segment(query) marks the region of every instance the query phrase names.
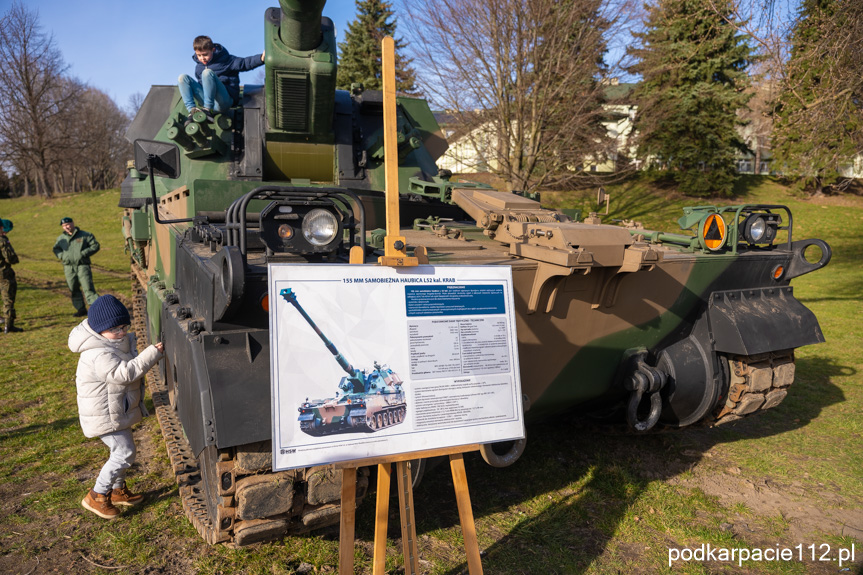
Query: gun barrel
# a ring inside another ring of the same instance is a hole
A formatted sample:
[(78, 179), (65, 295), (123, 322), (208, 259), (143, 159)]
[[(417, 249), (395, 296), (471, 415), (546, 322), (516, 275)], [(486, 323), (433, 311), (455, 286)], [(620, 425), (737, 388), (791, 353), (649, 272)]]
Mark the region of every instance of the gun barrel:
[(321, 43), (321, 23), (322, 13), (326, 0), (279, 0), (281, 11), (280, 35), (283, 42), (291, 49), (301, 51), (307, 51), (315, 48)]
[(291, 288), (286, 288), (281, 290), (280, 294), (287, 302), (292, 304), (308, 323), (324, 343), (327, 348), (333, 355), (337, 362), (349, 376), (355, 376), (355, 370), (345, 357), (341, 354), (335, 346), (324, 334), (299, 303), (296, 295)]

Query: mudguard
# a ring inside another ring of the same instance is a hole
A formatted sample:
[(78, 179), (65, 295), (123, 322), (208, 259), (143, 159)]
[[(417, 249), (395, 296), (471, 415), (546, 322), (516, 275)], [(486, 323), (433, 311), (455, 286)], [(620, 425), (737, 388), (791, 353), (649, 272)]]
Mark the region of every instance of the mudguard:
[(168, 379), (177, 381), (177, 410), (184, 423), (184, 431), (196, 457), (206, 446), (213, 445), (221, 449), (271, 439), (270, 402), (258, 399), (269, 395), (269, 339), (266, 330), (225, 331), (216, 336), (190, 335), (187, 329), (189, 320), (178, 320), (174, 314), (166, 314), (165, 327), (166, 348), (173, 350), (171, 361), (173, 369)]
[(708, 318), (715, 351), (724, 353), (749, 356), (767, 352), (791, 349), (826, 341), (814, 314), (793, 296), (793, 287), (783, 286), (770, 288), (720, 291), (711, 293), (708, 309)]

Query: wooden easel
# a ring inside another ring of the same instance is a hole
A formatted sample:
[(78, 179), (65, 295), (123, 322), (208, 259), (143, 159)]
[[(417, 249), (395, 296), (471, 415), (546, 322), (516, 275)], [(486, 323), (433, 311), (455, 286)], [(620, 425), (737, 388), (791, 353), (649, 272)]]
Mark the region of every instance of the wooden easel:
[[(378, 465), (377, 498), (373, 563), (373, 575), (384, 575), (387, 527), (392, 464), (396, 462), (403, 550), (406, 575), (419, 575), (419, 568), (412, 484), (409, 467), (409, 460), (449, 455), (458, 509), (470, 575), (482, 575), (482, 570), (463, 457), (464, 452), (479, 451), (479, 445), (471, 445), (436, 449), (344, 462), (335, 465), (335, 469), (342, 469), (339, 568), (340, 575), (353, 575), (355, 538), (356, 474), (358, 467)], [(386, 236), (384, 242), (384, 255), (379, 257), (378, 265), (410, 267), (428, 263), (426, 252), (422, 246), (417, 246), (413, 257), (407, 255), (405, 238), (399, 235), (399, 207), (397, 141), (397, 105), (396, 101), (394, 40), (389, 36), (382, 39), (383, 112), (386, 201)], [(355, 245), (350, 252), (350, 264), (363, 264), (365, 256), (361, 247)]]
[(396, 463), (405, 575), (419, 575), (419, 559), (417, 545), (412, 483), (408, 466), (409, 460), (449, 455), (452, 475), (469, 571), (470, 575), (479, 575), (483, 574), (463, 458), (463, 453), (478, 450), (479, 445), (473, 445), (445, 448), (345, 462), (335, 464), (335, 469), (342, 469), (341, 513), (339, 559), (339, 575), (353, 575), (355, 538), (356, 474), (358, 467), (377, 465), (378, 469), (373, 565), (373, 575), (384, 575), (392, 463)]

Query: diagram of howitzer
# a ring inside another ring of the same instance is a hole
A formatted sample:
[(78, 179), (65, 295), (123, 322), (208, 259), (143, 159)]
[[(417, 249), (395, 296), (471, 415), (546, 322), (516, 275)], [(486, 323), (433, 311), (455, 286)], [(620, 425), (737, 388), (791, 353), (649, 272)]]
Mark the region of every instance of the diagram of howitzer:
[(280, 295), (295, 308), (321, 339), (338, 364), (348, 374), (341, 378), (335, 398), (306, 400), (298, 408), (300, 429), (309, 435), (316, 436), (352, 432), (373, 432), (402, 423), (406, 415), (406, 403), (401, 378), (390, 368), (375, 361), (371, 371), (356, 369), (324, 334), (297, 300), (297, 296), (290, 287), (280, 290)]

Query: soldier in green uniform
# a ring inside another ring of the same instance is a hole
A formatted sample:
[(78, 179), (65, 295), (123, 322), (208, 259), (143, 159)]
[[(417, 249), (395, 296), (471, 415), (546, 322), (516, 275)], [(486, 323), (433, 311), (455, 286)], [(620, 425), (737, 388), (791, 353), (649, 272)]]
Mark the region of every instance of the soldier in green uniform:
[(13, 229), (13, 225), (10, 220), (0, 219), (0, 300), (2, 298), (4, 323), (3, 332), (8, 333), (20, 332), (24, 330), (14, 326), (16, 315), (14, 306), (17, 289), (16, 275), (11, 266), (20, 262), (6, 234)]
[(59, 260), (63, 262), (66, 281), (71, 293), (72, 303), (76, 310), (73, 316), (82, 317), (87, 315), (85, 304), (90, 305), (98, 298), (93, 282), (90, 264), (90, 257), (99, 251), (100, 245), (92, 234), (76, 227), (72, 218), (65, 217), (60, 220), (63, 232), (57, 239), (53, 248), (53, 252)]

